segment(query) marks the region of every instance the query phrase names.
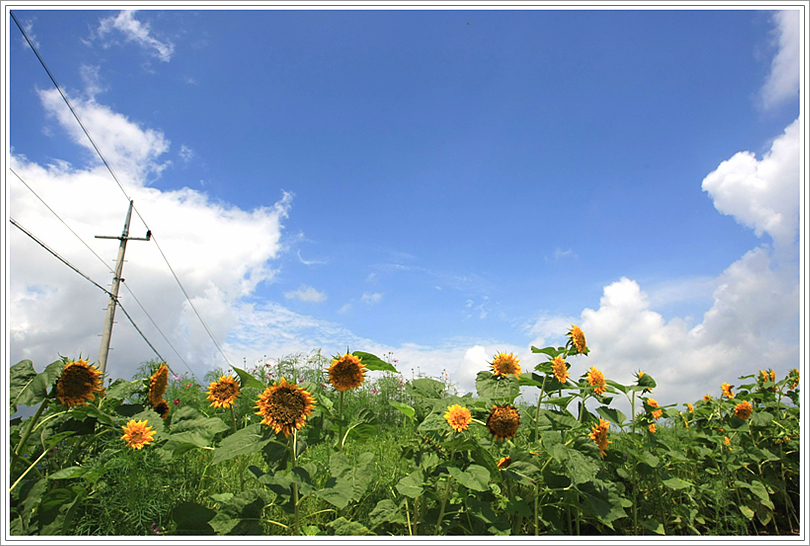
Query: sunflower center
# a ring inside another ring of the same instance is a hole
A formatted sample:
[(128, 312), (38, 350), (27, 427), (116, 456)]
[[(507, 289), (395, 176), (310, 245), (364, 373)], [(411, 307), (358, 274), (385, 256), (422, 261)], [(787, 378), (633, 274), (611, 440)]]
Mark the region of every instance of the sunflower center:
[(278, 389), (273, 395), (268, 404), (275, 419), (279, 424), (286, 425), (294, 425), (304, 412), (306, 406), (306, 402), (298, 392), (291, 389)]
[(221, 400), (231, 399), (230, 398), (236, 395), (236, 385), (233, 383), (224, 382), (220, 382), (214, 386), (212, 390), (212, 394), (217, 398)]
[(88, 392), (87, 387), (92, 387), (96, 376), (87, 368), (80, 366), (69, 366), (65, 369), (61, 379), (63, 391), (67, 396), (74, 397), (84, 397)]

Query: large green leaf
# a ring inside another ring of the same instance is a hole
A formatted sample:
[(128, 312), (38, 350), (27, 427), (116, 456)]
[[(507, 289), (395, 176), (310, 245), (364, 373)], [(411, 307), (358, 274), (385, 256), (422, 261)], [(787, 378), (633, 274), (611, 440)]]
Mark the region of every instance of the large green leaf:
[(626, 419), (626, 417), (621, 411), (617, 409), (605, 406), (601, 406), (596, 409), (596, 412), (606, 420), (619, 426), (623, 425)]
[(336, 536), (357, 536), (370, 534), (370, 532), (363, 524), (353, 521), (348, 520), (342, 516), (327, 524), (327, 527), (331, 528)]
[(172, 431), (164, 448), (173, 452), (175, 456), (182, 454), (191, 449), (198, 448), (209, 448), (215, 435), (230, 428), (219, 418), (215, 417), (207, 418), (189, 405), (179, 409), (172, 419)]
[(475, 464), (471, 464), (463, 471), (456, 467), (452, 466), (448, 467), (451, 476), (462, 485), (474, 491), (489, 491), (488, 483), (490, 478), (490, 472), (485, 468)]
[(674, 490), (679, 490), (688, 488), (692, 486), (692, 484), (686, 481), (680, 479), (676, 477), (674, 477), (661, 481), (667, 488)]
[(330, 472), (331, 476), (324, 488), (316, 492), (318, 496), (340, 508), (344, 508), (352, 499), (360, 501), (374, 476), (374, 453), (364, 452), (359, 455), (355, 464), (351, 464), (347, 456), (341, 453), (333, 454), (330, 458)]
[[(20, 368), (17, 386), (20, 390), (15, 398), (11, 398), (11, 404), (16, 409), (16, 405), (35, 406), (45, 400), (49, 390), (59, 378), (64, 368), (65, 363), (62, 359), (49, 364), (44, 371), (31, 378), (30, 376), (30, 370), (24, 365)], [(24, 385), (22, 383), (26, 378), (30, 378)]]
[(252, 489), (238, 493), (222, 506), (219, 511), (209, 522), (210, 526), (220, 535), (263, 535), (262, 513), (270, 498), (264, 489)]
[(369, 515), (371, 521), (372, 529), (384, 523), (406, 523), (406, 518), (393, 501), (389, 499), (384, 499), (379, 501)]
[(323, 489), (315, 491), (316, 495), (337, 507), (339, 509), (345, 508), (351, 500), (352, 496), (352, 485), (348, 480), (335, 478), (334, 475), (327, 480)]
[(396, 401), (388, 399), (388, 404), (401, 412), (408, 417), (412, 419), (415, 417), (415, 412), (414, 408), (406, 404)]
[(441, 398), (441, 395), (445, 388), (445, 386), (442, 382), (429, 378), (419, 378), (406, 383), (405, 387), (407, 395), (423, 398)]
[(399, 493), (410, 498), (417, 498), (424, 492), (424, 477), (421, 469), (417, 469), (409, 475), (404, 477), (397, 483), (396, 488)]
[(370, 371), (387, 371), (395, 373), (400, 373), (393, 365), (380, 359), (380, 358), (370, 353), (359, 351), (353, 351), (353, 355), (360, 358), (363, 365)]
[(506, 376), (496, 376), (487, 371), (482, 371), (477, 374), (476, 381), (476, 391), (480, 397), (489, 399), (496, 403), (512, 403), (516, 397), (520, 394), (520, 380), (516, 377), (512, 375)]
[(125, 400), (142, 388), (143, 384), (142, 380), (129, 381), (119, 378), (114, 381), (107, 389), (103, 402), (104, 407), (112, 410), (117, 407)]
[(601, 522), (612, 528), (612, 522), (627, 515), (622, 505), (621, 498), (618, 492), (617, 486), (613, 483), (599, 480), (594, 480), (582, 483), (576, 486), (578, 491), (587, 499), (589, 505)]
[(16, 413), (17, 409), (18, 398), (38, 374), (33, 367), (32, 361), (28, 360), (23, 360), (10, 367), (9, 374), (9, 390), (10, 414)]
[(240, 388), (253, 388), (264, 389), (265, 385), (248, 372), (234, 366), (231, 366), (233, 370), (237, 373), (240, 379)]
[(212, 462), (214, 464), (237, 457), (237, 456), (251, 454), (261, 451), (263, 447), (273, 439), (273, 435), (271, 435), (268, 428), (263, 428), (261, 424), (256, 423), (239, 430), (235, 433), (228, 436), (223, 439), (219, 447), (216, 448)]
[(216, 533), (209, 523), (215, 517), (216, 512), (202, 505), (192, 502), (182, 502), (173, 509), (172, 514), (172, 518), (175, 522), (177, 527), (175, 533), (179, 535), (212, 535)]

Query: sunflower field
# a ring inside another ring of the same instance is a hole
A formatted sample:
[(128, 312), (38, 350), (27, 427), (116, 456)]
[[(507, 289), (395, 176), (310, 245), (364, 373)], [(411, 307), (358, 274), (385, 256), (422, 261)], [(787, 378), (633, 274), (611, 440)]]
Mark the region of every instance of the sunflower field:
[[(600, 370), (582, 365), (589, 351), (582, 329), (572, 325), (565, 347), (530, 348), (543, 361), (528, 370), (514, 354), (498, 353), (476, 379), (476, 392), (460, 395), (446, 376), (403, 379), (393, 360), (357, 350), (325, 359), (320, 352), (245, 369), (217, 370), (206, 376), (207, 386), (173, 374), (165, 362), (148, 362), (133, 381), (118, 379), (105, 387), (101, 372), (86, 360), (62, 358), (37, 372), (30, 360), (21, 361), (10, 368), (10, 415), (23, 405), (36, 410), (31, 417), (11, 419), (9, 430), (9, 528), (12, 535), (129, 536), (176, 535), (386, 536), (601, 535), (797, 535), (800, 528), (799, 475), (799, 371), (793, 369), (784, 379), (767, 369), (718, 386), (715, 394), (680, 405), (661, 406), (653, 397), (656, 380), (640, 370), (631, 385), (612, 381)], [(538, 395), (534, 405), (517, 400), (526, 386)], [(611, 405), (615, 399), (625, 400), (631, 409), (630, 417)]]

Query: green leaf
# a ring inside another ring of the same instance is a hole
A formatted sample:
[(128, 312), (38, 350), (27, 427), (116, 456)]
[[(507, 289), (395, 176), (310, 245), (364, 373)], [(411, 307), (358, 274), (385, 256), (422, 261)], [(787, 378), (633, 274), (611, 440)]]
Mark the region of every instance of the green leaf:
[(449, 430), (449, 426), (447, 422), (443, 417), (443, 416), (437, 413), (432, 413), (427, 416), (417, 428), (418, 432), (426, 432), (438, 430)]
[(110, 385), (106, 390), (106, 394), (103, 400), (104, 405), (114, 408), (142, 388), (142, 380), (129, 381), (119, 378)]
[(555, 349), (554, 347), (547, 347), (540, 349), (534, 346), (531, 346), (532, 353), (536, 353), (547, 354), (552, 359), (564, 352), (564, 348)]
[(628, 390), (628, 387), (612, 380), (606, 379), (605, 381), (607, 385), (613, 386), (615, 388), (621, 392), (626, 394)]
[(345, 508), (351, 500), (353, 491), (352, 486), (349, 480), (336, 478), (333, 476), (327, 480), (325, 485), (322, 489), (315, 491), (316, 495), (326, 501), (341, 509)]
[(53, 474), (48, 475), (48, 479), (56, 480), (65, 479), (70, 479), (80, 477), (86, 473), (87, 473), (88, 469), (84, 467), (73, 466), (71, 467), (65, 468), (53, 473)]
[(52, 490), (44, 496), (37, 512), (41, 528), (39, 535), (65, 535), (72, 522), (79, 501), (87, 496), (87, 491), (82, 486), (74, 486), (70, 488), (61, 488)]
[(182, 502), (172, 510), (172, 517), (177, 527), (175, 533), (179, 535), (213, 535), (216, 533), (209, 523), (216, 515), (215, 511), (194, 502)]
[(675, 490), (679, 490), (691, 487), (693, 485), (686, 481), (684, 481), (676, 477), (673, 477), (662, 481), (663, 484), (670, 489)]
[(406, 394), (422, 398), (441, 398), (441, 395), (445, 388), (445, 386), (442, 382), (429, 378), (420, 378), (406, 383)]
[(234, 366), (231, 366), (233, 370), (237, 373), (240, 379), (240, 388), (252, 388), (265, 389), (265, 385), (248, 372)]
[(30, 370), (25, 366), (21, 367), (17, 385), (20, 389), (17, 397), (11, 399), (13, 406), (21, 405), (30, 406), (35, 406), (43, 401), (47, 398), (48, 391), (58, 379), (65, 366), (65, 361), (59, 360), (50, 364), (42, 373), (38, 374), (32, 378), (24, 386), (21, 382), (30, 376)]
[(594, 480), (577, 485), (577, 490), (587, 499), (588, 504), (600, 521), (612, 527), (612, 522), (616, 520), (627, 516), (622, 504), (622, 500), (615, 483), (598, 480)]
[(34, 369), (31, 360), (23, 360), (9, 368), (9, 390), (10, 414), (17, 413), (18, 398), (31, 382), (38, 374)]
[(482, 371), (477, 374), (476, 381), (476, 391), (480, 397), (489, 399), (496, 403), (512, 403), (516, 397), (520, 394), (520, 382), (518, 378), (512, 375), (506, 376), (496, 376), (488, 371)]
[(757, 411), (753, 412), (750, 418), (752, 426), (757, 427), (769, 427), (774, 420), (774, 416), (770, 413), (766, 411)]
[(415, 418), (415, 409), (409, 405), (396, 401), (388, 399), (388, 404), (398, 410), (411, 419)]
[(387, 371), (395, 373), (400, 373), (393, 365), (382, 360), (373, 354), (360, 351), (355, 351), (351, 354), (361, 359), (361, 363), (370, 371)]
[(532, 372), (525, 372), (520, 374), (519, 379), (519, 383), (521, 387), (526, 386), (530, 386), (543, 387), (543, 382), (542, 377)]
[(661, 535), (666, 535), (665, 530), (663, 524), (657, 521), (656, 519), (652, 518), (651, 520), (642, 522), (642, 526), (652, 532)]
[(544, 416), (554, 424), (555, 424), (557, 429), (560, 430), (574, 429), (580, 427), (581, 423), (568, 412), (560, 413), (553, 411), (545, 410)]
[(336, 536), (353, 536), (368, 535), (372, 533), (364, 526), (360, 523), (348, 520), (342, 516), (327, 524), (327, 527), (331, 528)]
[(622, 412), (617, 409), (605, 406), (601, 406), (596, 409), (596, 412), (606, 420), (621, 427), (626, 419), (626, 416)]
[(262, 513), (270, 498), (264, 489), (252, 489), (238, 493), (220, 508), (219, 512), (210, 520), (209, 525), (220, 535), (263, 535)]
[(412, 498), (417, 498), (423, 493), (424, 489), (423, 485), (424, 477), (421, 469), (417, 469), (409, 475), (404, 477), (397, 483), (396, 488), (402, 495)]
[(399, 509), (391, 499), (384, 499), (379, 501), (369, 515), (371, 521), (372, 529), (384, 523), (397, 523), (406, 524), (406, 517), (401, 513)]
[(256, 453), (263, 449), (273, 438), (268, 431), (270, 429), (263, 429), (261, 424), (256, 423), (239, 430), (235, 433), (228, 436), (223, 439), (220, 445), (214, 452), (212, 463), (215, 465), (220, 462), (242, 455)]
[(191, 406), (186, 406), (177, 410), (172, 419), (172, 430), (164, 447), (176, 456), (195, 448), (209, 448), (216, 434), (230, 429), (220, 418), (215, 417), (207, 418)]
[(488, 483), (490, 478), (490, 472), (485, 468), (476, 464), (472, 464), (463, 471), (456, 467), (452, 466), (448, 467), (451, 476), (462, 485), (474, 491), (489, 491)]
[(148, 408), (133, 416), (126, 421), (129, 422), (130, 420), (143, 421), (147, 421), (147, 425), (158, 434), (162, 433), (164, 429), (164, 421), (152, 408)]

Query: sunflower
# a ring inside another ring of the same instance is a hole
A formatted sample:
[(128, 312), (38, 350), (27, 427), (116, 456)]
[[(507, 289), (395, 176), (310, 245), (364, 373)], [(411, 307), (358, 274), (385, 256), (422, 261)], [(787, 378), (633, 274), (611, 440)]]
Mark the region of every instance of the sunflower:
[(511, 463), (512, 461), (510, 456), (506, 456), (498, 460), (496, 464), (499, 469), (507, 468)]
[(788, 378), (791, 382), (789, 389), (794, 391), (798, 387), (800, 378), (800, 374), (799, 370), (794, 368), (788, 373)]
[(259, 396), (256, 408), (260, 410), (256, 414), (263, 417), (261, 424), (265, 424), (274, 429), (276, 433), (283, 432), (287, 437), (294, 429), (297, 430), (304, 426), (307, 416), (311, 415), (315, 401), (311, 394), (294, 384), (289, 384), (283, 376), (279, 382), (266, 388)]
[(168, 367), (163, 363), (151, 377), (148, 393), (148, 397), (150, 404), (154, 407), (158, 406), (162, 400), (168, 383)]
[(694, 408), (692, 404), (691, 403), (687, 403), (687, 408), (690, 413), (692, 413), (694, 410)]
[(466, 408), (456, 404), (448, 407), (447, 411), (444, 415), (444, 417), (452, 429), (458, 432), (463, 431), (467, 429), (472, 420), (471, 412)]
[(684, 412), (679, 412), (680, 415), (684, 423), (686, 428), (689, 428), (689, 424), (686, 418), (683, 413)]
[(556, 378), (559, 382), (565, 384), (567, 381), (567, 379), (570, 375), (563, 357), (558, 355), (554, 359), (552, 365), (553, 371)]
[(493, 369), (493, 375), (502, 376), (506, 376), (514, 373), (515, 377), (519, 377), (521, 370), (518, 359), (511, 353), (508, 354), (504, 353), (498, 353), (491, 364)]
[(227, 408), (234, 404), (240, 393), (240, 384), (230, 375), (225, 376), (221, 376), (218, 381), (211, 382), (207, 391), (208, 396), (207, 399), (212, 402), (210, 405), (215, 408)]
[(605, 391), (605, 379), (603, 373), (594, 367), (591, 367), (587, 373), (587, 377), (586, 378), (590, 385), (594, 387), (594, 393), (601, 396)]
[(733, 385), (729, 385), (728, 383), (724, 382), (721, 386), (724, 397), (725, 396), (729, 398), (734, 398), (734, 395), (732, 391)]
[(567, 334), (570, 339), (570, 341), (576, 349), (579, 354), (587, 354), (589, 351), (586, 343), (585, 336), (582, 330), (574, 324)]
[(654, 423), (651, 423), (648, 428), (650, 433), (654, 433), (653, 434), (656, 432), (656, 428)]
[(337, 391), (344, 391), (353, 389), (359, 387), (364, 382), (366, 369), (359, 358), (347, 352), (343, 357), (333, 359), (331, 364), (328, 369), (329, 381)]
[(139, 421), (131, 420), (123, 427), (124, 435), (120, 438), (125, 441), (129, 447), (140, 450), (146, 445), (153, 441), (153, 436), (157, 433), (147, 424), (147, 420)]
[(729, 446), (729, 450), (733, 449), (730, 446), (730, 440), (728, 436), (724, 436), (723, 444), (727, 446)]
[(713, 399), (712, 398), (709, 394), (705, 394), (703, 398), (705, 402), (709, 402)]
[(749, 418), (753, 410), (751, 403), (747, 401), (744, 401), (736, 405), (735, 410), (735, 415), (741, 419), (746, 420)]
[(153, 407), (154, 411), (159, 414), (164, 421), (168, 416), (170, 409), (169, 405), (165, 400), (161, 400), (158, 404)]
[(492, 411), (488, 417), (485, 425), (496, 440), (503, 440), (514, 437), (520, 424), (520, 417), (516, 408), (508, 404), (506, 405), (494, 405)]
[(646, 402), (648, 407), (655, 408), (652, 412), (653, 419), (658, 419), (662, 416), (663, 412), (659, 404), (655, 399), (649, 398)]
[(94, 393), (103, 393), (103, 389), (101, 377), (102, 373), (96, 366), (90, 366), (86, 360), (78, 360), (66, 364), (57, 382), (57, 400), (69, 408), (75, 406), (86, 405), (88, 400), (93, 401), (95, 397)]
[(609, 427), (609, 423), (603, 419), (600, 418), (600, 422), (592, 427), (592, 431), (589, 436), (597, 445), (599, 448), (601, 457), (604, 458), (605, 454), (606, 454), (607, 444), (612, 442), (607, 440), (607, 434)]

